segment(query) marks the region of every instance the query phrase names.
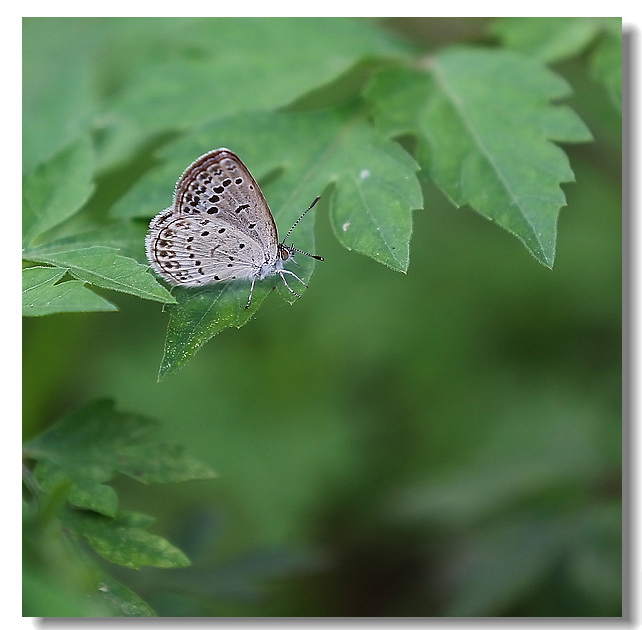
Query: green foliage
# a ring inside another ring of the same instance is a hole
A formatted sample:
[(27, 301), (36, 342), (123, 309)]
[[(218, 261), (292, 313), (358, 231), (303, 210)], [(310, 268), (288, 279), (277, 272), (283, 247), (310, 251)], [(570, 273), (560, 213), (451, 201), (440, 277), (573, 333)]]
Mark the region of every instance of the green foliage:
[[(118, 254), (117, 249), (104, 247), (99, 234), (85, 241), (79, 236), (50, 241), (37, 247), (29, 246), (38, 237), (43, 241), (43, 234), (77, 213), (93, 191), (91, 160), (91, 146), (87, 139), (72, 145), (25, 177), (23, 184), (24, 209), (23, 222), (23, 261), (51, 264), (49, 275), (40, 267), (36, 267), (37, 271), (23, 270), (23, 315), (36, 316), (60, 312), (117, 310), (113, 305), (87, 288), (85, 284), (132, 294), (142, 298), (168, 303), (175, 302), (169, 292), (148, 273), (146, 267), (131, 258)], [(60, 281), (67, 272), (76, 280)]]
[(155, 616), (154, 610), (138, 596), (99, 568), (87, 555), (71, 544), (68, 538), (62, 537), (54, 526), (46, 528), (31, 523), (25, 530), (26, 542), (23, 547), (22, 612), (24, 617), (97, 617), (120, 616), (126, 617)]
[(131, 294), (142, 298), (168, 303), (175, 302), (170, 294), (147, 273), (145, 266), (128, 257), (119, 255), (115, 249), (98, 245), (79, 243), (53, 243), (39, 248), (23, 250), (23, 256), (25, 260), (51, 264), (55, 268), (67, 270), (74, 277), (95, 286)]
[(68, 269), (53, 267), (41, 267), (37, 266), (23, 269), (22, 274), (22, 300), (23, 316), (35, 316), (65, 312), (113, 311), (118, 310), (115, 306), (85, 287), (82, 281), (68, 281), (58, 284), (57, 283), (66, 273)]
[(538, 60), (550, 63), (579, 54), (595, 39), (609, 18), (579, 17), (537, 17), (527, 19), (513, 17), (500, 19), (491, 24), (490, 32), (497, 36), (505, 46), (521, 51)]
[[(401, 272), (408, 270), (413, 211), (423, 205), (416, 173), (418, 165), (393, 139), (401, 133), (416, 137), (418, 163), (455, 205), (468, 205), (516, 235), (540, 262), (552, 267), (556, 251), (558, 213), (566, 200), (558, 184), (574, 180), (566, 155), (552, 142), (583, 142), (592, 135), (568, 107), (551, 103), (570, 94), (567, 84), (540, 63), (580, 52), (605, 24), (598, 19), (534, 20), (512, 19), (497, 22), (492, 29), (506, 44), (520, 47), (530, 58), (487, 49), (445, 49), (434, 56), (420, 58), (408, 47), (364, 23), (346, 20), (102, 20), (98, 21), (27, 19), (25, 23), (25, 165), (24, 260), (52, 265), (89, 286), (57, 280), (29, 287), (28, 314), (106, 309), (105, 303), (87, 296), (91, 286), (173, 304), (159, 377), (175, 372), (214, 335), (228, 326), (240, 327), (250, 319), (269, 292), (267, 286), (257, 289), (250, 313), (243, 310), (249, 282), (170, 294), (145, 268), (102, 242), (99, 231), (89, 241), (61, 242), (49, 231), (77, 213), (93, 189), (95, 177), (110, 167), (124, 164), (161, 134), (180, 134), (155, 154), (155, 163), (109, 211), (118, 226), (135, 217), (148, 219), (170, 204), (172, 187), (183, 169), (197, 156), (217, 146), (228, 146), (238, 153), (259, 180), (270, 182), (265, 191), (281, 230), (285, 230), (313, 198), (321, 192), (338, 242)], [(51, 88), (51, 75), (73, 84), (63, 118), (78, 109), (66, 142), (58, 129), (48, 143), (31, 137), (46, 125), (60, 128), (62, 105), (54, 101), (46, 109), (37, 106)], [(597, 52), (594, 72), (614, 90), (612, 55)], [(310, 219), (295, 234), (301, 248), (314, 251)], [(112, 50), (128, 49), (127, 67), (118, 53), (106, 64), (102, 52), (107, 45)], [(40, 39), (51, 38), (59, 56), (45, 55)], [(142, 262), (142, 242), (124, 244)], [(314, 264), (302, 261), (302, 278), (309, 281)], [(76, 34), (66, 49), (58, 38), (65, 32)], [(281, 286), (278, 291), (287, 302), (294, 298)], [(88, 71), (94, 75), (91, 86), (86, 84)], [(273, 108), (294, 103), (287, 111)], [(41, 247), (31, 245), (37, 236)]]
[[(50, 532), (54, 528), (83, 540), (97, 553), (111, 562), (130, 568), (149, 566), (165, 568), (186, 566), (191, 563), (183, 553), (163, 538), (144, 531), (155, 519), (143, 514), (119, 510), (116, 491), (108, 483), (118, 472), (146, 483), (166, 483), (214, 477), (211, 469), (184, 455), (180, 447), (159, 443), (148, 443), (149, 435), (157, 424), (146, 417), (116, 411), (111, 401), (101, 399), (70, 414), (24, 445), (23, 457), (36, 463), (25, 481), (31, 489), (30, 500), (35, 508), (27, 511), (26, 524), (38, 532), (46, 525)], [(101, 576), (101, 580), (107, 580), (112, 586), (98, 589), (102, 593), (109, 593), (110, 599), (134, 608), (132, 614), (149, 614), (139, 609), (145, 604), (136, 604), (137, 597), (109, 578)], [(107, 601), (105, 605), (111, 609), (115, 601)]]
[[(159, 170), (165, 183), (161, 189), (165, 199), (171, 198), (170, 185), (184, 164), (194, 156), (206, 152), (214, 135), (222, 145), (233, 147), (244, 156), (244, 162), (261, 180), (268, 171), (283, 171), (278, 180), (270, 189), (275, 218), (279, 227), (291, 226), (314, 197), (314, 193), (329, 189), (327, 205), (331, 207), (331, 222), (338, 239), (349, 249), (355, 249), (396, 270), (405, 272), (408, 267), (412, 209), (421, 206), (421, 192), (415, 176), (416, 164), (398, 145), (370, 129), (366, 122), (364, 108), (348, 107), (343, 109), (319, 112), (269, 113), (238, 116), (201, 127), (182, 142), (173, 143), (171, 151), (165, 154), (165, 167)], [(170, 318), (160, 376), (175, 372), (213, 335), (230, 326), (241, 327), (255, 312), (272, 287), (265, 282), (256, 287), (250, 309), (245, 309), (249, 287), (249, 281), (196, 289), (173, 289), (178, 304), (169, 308)], [(153, 198), (159, 188), (157, 174), (152, 181), (144, 179), (125, 196), (113, 210), (117, 216), (148, 215), (154, 211)], [(297, 246), (307, 251), (314, 251), (313, 222), (310, 218), (297, 226), (295, 235)], [(307, 283), (315, 264), (308, 257), (300, 256), (298, 273)], [(279, 286), (279, 293), (291, 303), (296, 299), (283, 287)], [(263, 155), (263, 170), (252, 167)]]
[(115, 516), (117, 508), (116, 494), (111, 487), (102, 485), (117, 473), (125, 474), (145, 483), (168, 483), (213, 476), (209, 469), (185, 457), (179, 449), (160, 444), (149, 445), (141, 443), (154, 427), (154, 423), (145, 417), (115, 411), (112, 401), (97, 401), (67, 416), (38, 437), (25, 444), (28, 456), (39, 461), (34, 472), (36, 480), (45, 492), (50, 491), (64, 478), (72, 482), (68, 500), (72, 505), (92, 510), (111, 517)]
[[(431, 150), (426, 166), (434, 181), (455, 205), (467, 204), (519, 237), (535, 257), (546, 266), (552, 267), (555, 254), (557, 215), (566, 200), (559, 183), (574, 180), (566, 155), (550, 141), (581, 142), (591, 139), (590, 132), (568, 107), (550, 105), (550, 101), (568, 95), (569, 89), (564, 81), (532, 60), (503, 51), (451, 50), (426, 61), (428, 72), (384, 72), (376, 78), (369, 95), (374, 104), (380, 126), (390, 134), (408, 132), (419, 127)], [(408, 119), (399, 121), (399, 112), (403, 112)], [(390, 98), (397, 106), (396, 110), (391, 107)]]
[[(27, 434), (33, 434), (74, 397), (93, 398), (115, 390), (143, 414), (118, 412), (106, 400), (81, 408), (27, 443), (25, 526), (24, 614), (40, 616), (271, 614), (260, 580), (296, 577), (294, 601), (278, 607), (275, 614), (335, 616), (619, 614), (619, 525), (618, 357), (611, 357), (619, 321), (619, 253), (608, 232), (620, 210), (621, 20), (610, 18), (507, 18), (477, 23), (469, 34), (429, 20), (425, 31), (449, 33), (438, 48), (427, 34), (418, 46), (390, 34), (382, 22), (341, 19), (75, 19), (27, 18), (23, 23), (23, 298)], [(143, 248), (147, 221), (171, 204), (176, 179), (197, 156), (222, 145), (238, 154), (263, 188), (281, 237), (318, 194), (322, 199), (291, 235), (297, 247), (326, 257), (322, 264), (300, 255), (296, 272), (313, 289), (299, 302), (276, 277), (257, 282), (247, 311), (248, 280), (198, 288), (168, 287), (150, 271)], [(231, 524), (224, 540), (206, 527), (200, 535), (188, 511), (190, 492), (170, 489), (157, 502), (161, 531), (166, 521), (186, 523), (180, 545), (198, 566), (187, 567), (187, 555), (149, 529), (153, 520), (140, 512), (139, 481), (150, 484), (209, 478), (212, 471), (171, 446), (147, 441), (155, 425), (147, 416), (158, 417), (226, 476), (222, 495), (196, 497)], [(306, 552), (319, 543), (331, 559), (294, 551), (300, 541)], [(206, 343), (225, 328), (241, 328), (252, 319), (252, 325)], [(156, 384), (162, 325), (167, 326), (164, 347)], [(272, 541), (287, 541), (284, 551), (266, 550)], [(133, 511), (121, 494), (130, 482)], [(280, 302), (297, 305), (270, 315)]]
[(609, 32), (598, 45), (594, 53), (592, 61), (594, 77), (605, 86), (613, 104), (622, 114), (622, 42), (621, 33), (617, 33)]
[[(367, 110), (353, 106), (317, 112), (272, 112), (235, 116), (204, 125), (183, 141), (173, 143), (171, 149), (163, 154), (165, 166), (151, 180), (143, 179), (114, 207), (113, 214), (120, 217), (148, 216), (158, 209), (161, 199), (169, 199), (174, 181), (191, 156), (205, 153), (211, 145), (211, 137), (215, 135), (222, 146), (234, 146), (250, 170), (263, 180), (268, 173), (278, 171), (280, 178), (269, 188), (276, 224), (289, 227), (314, 198), (314, 191), (320, 192), (334, 184), (333, 193), (329, 198), (332, 224), (338, 239), (349, 249), (355, 249), (396, 270), (405, 272), (409, 262), (409, 244), (411, 229), (411, 211), (421, 205), (421, 191), (415, 176), (417, 165), (398, 145), (379, 134), (366, 123)], [(312, 228), (308, 221), (307, 232), (299, 232), (305, 226), (297, 226), (296, 238), (302, 237), (303, 247), (313, 248)]]
[(70, 218), (85, 204), (94, 190), (93, 148), (89, 136), (83, 136), (80, 140), (70, 145), (49, 161), (41, 164), (31, 173), (23, 177), (23, 246), (28, 246), (41, 234)]
[(162, 568), (173, 568), (189, 566), (190, 562), (183, 553), (161, 537), (144, 531), (144, 527), (150, 525), (150, 519), (144, 515), (121, 511), (115, 518), (108, 518), (95, 512), (69, 512), (62, 516), (62, 524), (70, 531), (82, 537), (99, 554), (111, 562), (130, 568), (137, 569), (144, 565)]
[(614, 105), (621, 114), (622, 106), (622, 18), (570, 17), (562, 18), (540, 17), (527, 19), (521, 18), (503, 18), (493, 23), (491, 30), (506, 46), (526, 53), (534, 58), (547, 63), (556, 62), (580, 54), (597, 39), (598, 42), (591, 53), (594, 78), (605, 87)]

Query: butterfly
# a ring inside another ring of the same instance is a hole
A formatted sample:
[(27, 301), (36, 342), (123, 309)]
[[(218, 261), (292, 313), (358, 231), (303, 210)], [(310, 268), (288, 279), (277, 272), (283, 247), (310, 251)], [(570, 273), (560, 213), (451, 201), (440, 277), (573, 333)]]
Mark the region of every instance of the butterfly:
[(241, 160), (230, 149), (220, 148), (209, 152), (195, 160), (183, 173), (176, 184), (172, 206), (161, 212), (151, 220), (145, 242), (146, 255), (153, 270), (170, 284), (191, 287), (243, 279), (252, 279), (246, 309), (250, 306), (255, 282), (272, 275), (279, 275), (287, 288), (295, 297), (300, 297), (287, 283), (285, 275), (290, 275), (306, 286), (305, 281), (283, 266), (297, 252), (318, 260), (324, 259), (284, 243), (298, 223), (317, 204), (318, 196), (290, 229), (283, 240), (279, 242), (275, 221), (259, 186)]

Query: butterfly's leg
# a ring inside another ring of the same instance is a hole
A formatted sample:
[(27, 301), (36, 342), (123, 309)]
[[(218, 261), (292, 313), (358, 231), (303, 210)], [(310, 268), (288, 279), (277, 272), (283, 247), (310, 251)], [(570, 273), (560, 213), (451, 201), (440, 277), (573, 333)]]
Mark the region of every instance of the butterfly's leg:
[(252, 279), (251, 287), (247, 303), (245, 307), (246, 310), (250, 305), (252, 297), (254, 285), (256, 280), (256, 276), (255, 275)]
[[(302, 280), (294, 273), (293, 272), (283, 268), (282, 273), (287, 273), (293, 276), (307, 288), (308, 285)], [(286, 285), (287, 287), (287, 282)]]
[[(286, 281), (284, 276), (284, 272), (287, 273), (291, 273), (286, 270), (282, 270), (278, 272), (284, 283), (287, 289), (294, 295), (298, 298), (302, 297), (297, 293), (290, 287)], [(291, 274), (294, 275), (296, 274)]]

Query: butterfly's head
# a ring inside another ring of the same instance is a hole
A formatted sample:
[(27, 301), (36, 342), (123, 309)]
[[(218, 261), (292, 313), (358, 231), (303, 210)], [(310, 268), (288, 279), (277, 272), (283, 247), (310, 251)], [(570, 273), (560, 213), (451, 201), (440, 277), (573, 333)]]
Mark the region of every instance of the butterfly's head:
[(301, 220), (314, 206), (318, 202), (320, 198), (318, 195), (309, 207), (295, 222), (287, 233), (282, 242), (278, 244), (278, 252), (277, 261), (282, 266), (283, 262), (289, 259), (294, 260), (294, 253), (297, 252), (318, 260), (323, 260), (323, 258), (306, 252), (297, 248), (293, 245), (286, 245), (285, 242), (288, 238), (294, 229)]
[(323, 261), (323, 257), (311, 254), (297, 248), (293, 245), (287, 245), (284, 243), (278, 243), (278, 258), (282, 263), (290, 259), (294, 260), (294, 253), (297, 252), (318, 260)]
[(279, 242), (278, 247), (278, 258), (281, 262), (285, 262), (291, 258), (293, 258), (295, 250), (293, 246), (289, 246)]

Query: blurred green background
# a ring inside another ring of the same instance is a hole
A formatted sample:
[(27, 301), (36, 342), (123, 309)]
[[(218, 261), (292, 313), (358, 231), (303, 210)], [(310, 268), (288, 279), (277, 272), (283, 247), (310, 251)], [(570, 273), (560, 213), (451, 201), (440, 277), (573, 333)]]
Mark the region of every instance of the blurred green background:
[[(272, 295), (255, 320), (239, 330), (226, 330), (207, 344), (178, 375), (156, 382), (167, 320), (159, 304), (102, 292), (120, 306), (120, 313), (55, 315), (23, 321), (23, 405), (25, 434), (32, 435), (69, 410), (100, 396), (114, 397), (119, 408), (161, 419), (164, 439), (177, 442), (218, 472), (218, 480), (148, 487), (123, 478), (115, 481), (123, 506), (157, 516), (153, 530), (184, 550), (195, 563), (190, 569), (130, 571), (104, 563), (108, 570), (162, 615), (395, 616), (488, 615), (617, 616), (621, 614), (621, 385), (621, 229), (621, 137), (606, 95), (584, 77), (578, 59), (556, 67), (574, 86), (572, 104), (596, 135), (596, 143), (566, 148), (577, 182), (564, 186), (568, 204), (560, 213), (557, 261), (552, 272), (537, 263), (517, 240), (466, 208), (456, 209), (424, 180), (425, 209), (415, 211), (410, 270), (403, 276), (341, 247), (332, 234), (323, 198), (316, 213), (316, 252), (324, 256), (303, 298), (290, 307)], [(379, 23), (427, 46), (481, 33), (485, 21), (396, 20)]]

